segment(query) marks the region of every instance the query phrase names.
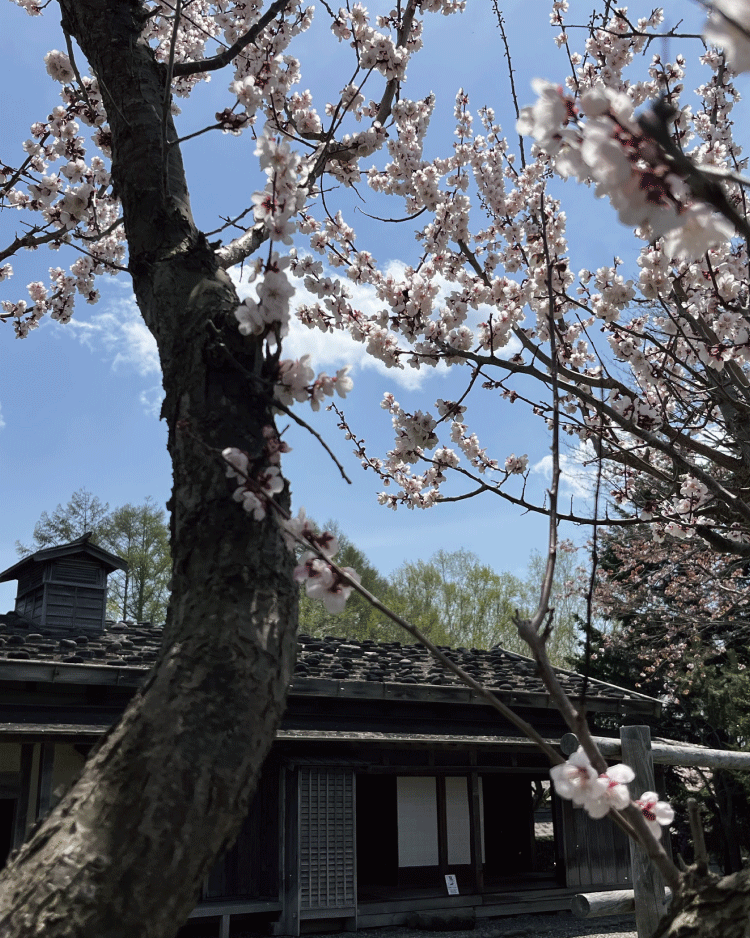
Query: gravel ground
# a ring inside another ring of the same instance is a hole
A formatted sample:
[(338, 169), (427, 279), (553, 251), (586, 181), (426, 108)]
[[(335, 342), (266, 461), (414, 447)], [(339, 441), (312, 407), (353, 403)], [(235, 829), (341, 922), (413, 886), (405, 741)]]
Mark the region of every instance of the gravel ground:
[(567, 912), (550, 914), (529, 914), (493, 919), (479, 919), (474, 930), (446, 932), (430, 932), (402, 927), (375, 928), (363, 930), (358, 933), (337, 933), (333, 935), (316, 935), (315, 938), (637, 938), (634, 918), (630, 916), (609, 916), (591, 919), (580, 919)]

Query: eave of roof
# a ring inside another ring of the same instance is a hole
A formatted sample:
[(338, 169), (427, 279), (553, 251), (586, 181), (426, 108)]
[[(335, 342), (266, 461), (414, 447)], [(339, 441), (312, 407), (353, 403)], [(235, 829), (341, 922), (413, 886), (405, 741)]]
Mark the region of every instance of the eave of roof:
[(15, 564), (0, 573), (0, 582), (5, 582), (17, 579), (26, 566), (64, 556), (69, 556), (84, 553), (101, 563), (109, 574), (116, 569), (126, 570), (128, 565), (125, 560), (93, 544), (92, 545), (85, 536), (71, 542), (43, 549), (26, 556)]
[[(288, 688), (291, 696), (423, 702), (438, 703), (487, 705), (477, 693), (462, 685), (437, 686), (428, 684), (401, 684), (394, 682), (351, 681), (295, 678)], [(87, 685), (133, 688), (140, 686), (149, 671), (142, 666), (127, 667), (118, 665), (67, 663), (26, 660), (22, 661), (0, 660), (0, 682), (34, 682), (52, 684)], [(611, 688), (618, 693), (598, 697), (593, 691), (587, 699), (587, 708), (593, 712), (658, 715), (661, 706), (658, 700), (641, 695), (630, 697), (626, 691), (616, 688)], [(547, 693), (515, 691), (510, 692), (490, 687), (501, 700), (512, 707), (527, 709), (555, 709), (555, 704)]]

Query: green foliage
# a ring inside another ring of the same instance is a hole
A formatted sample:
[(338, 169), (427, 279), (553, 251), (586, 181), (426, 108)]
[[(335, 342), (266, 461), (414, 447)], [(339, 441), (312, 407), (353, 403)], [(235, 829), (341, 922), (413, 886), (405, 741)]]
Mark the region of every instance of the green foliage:
[(108, 610), (115, 618), (162, 623), (165, 618), (169, 592), (168, 585), (171, 575), (171, 558), (169, 544), (169, 534), (164, 511), (155, 506), (149, 496), (142, 505), (127, 504), (109, 514), (103, 537), (103, 546), (128, 562), (128, 571), (118, 571), (109, 577)]
[(115, 554), (128, 562), (128, 571), (116, 571), (108, 577), (107, 614), (112, 618), (163, 623), (166, 615), (171, 564), (169, 534), (164, 511), (156, 507), (149, 496), (142, 505), (129, 504), (110, 512), (109, 505), (83, 488), (75, 491), (66, 505), (59, 504), (51, 515), (44, 511), (34, 528), (32, 548), (16, 543), (16, 551), (23, 556), (41, 549), (75, 540), (87, 532), (91, 533), (91, 542)]
[(391, 602), (394, 610), (410, 621), (437, 643), (458, 647), (489, 648), (496, 644), (523, 653), (513, 620), (514, 613), (519, 604), (521, 582), (510, 573), (498, 574), (467, 549), (450, 552), (439, 550), (427, 561), (405, 562), (391, 577)]
[[(570, 667), (581, 640), (581, 629), (586, 620), (586, 594), (589, 588), (589, 577), (587, 569), (578, 562), (578, 550), (568, 541), (562, 541), (558, 549), (550, 605), (553, 610), (553, 630), (547, 645), (547, 652), (553, 664), (563, 667)], [(521, 607), (525, 616), (532, 615), (538, 604), (547, 562), (547, 557), (535, 550), (530, 555), (526, 575), (521, 584)]]
[(41, 549), (75, 540), (87, 532), (91, 532), (91, 542), (105, 547), (102, 539), (108, 523), (109, 514), (109, 505), (82, 487), (73, 494), (67, 505), (58, 505), (51, 515), (44, 511), (33, 529), (33, 544), (30, 548), (16, 541), (16, 551), (21, 557)]
[[(327, 611), (321, 601), (309, 599), (305, 590), (300, 589), (299, 628), (300, 633), (321, 637), (328, 635), (359, 640), (368, 639), (379, 641), (402, 641), (402, 632), (395, 624), (383, 622), (383, 617), (372, 605), (356, 592), (351, 594), (342, 613), (337, 615)], [(339, 550), (335, 558), (336, 562), (342, 566), (352, 567), (360, 574), (362, 585), (376, 596), (386, 601), (389, 594), (389, 583), (369, 561), (364, 553), (343, 534), (335, 523), (330, 522), (323, 527), (339, 539)]]
[[(541, 555), (533, 553), (525, 580), (508, 573), (498, 573), (468, 550), (438, 551), (428, 560), (406, 561), (388, 579), (380, 574), (363, 553), (330, 522), (325, 528), (338, 536), (341, 547), (335, 559), (340, 565), (353, 567), (361, 576), (363, 585), (393, 610), (419, 628), (426, 636), (439, 645), (485, 649), (498, 645), (521, 654), (528, 654), (528, 649), (518, 636), (514, 620), (516, 610), (525, 617), (533, 612), (537, 604), (544, 571)], [(353, 592), (342, 615), (329, 614), (320, 602), (310, 600), (303, 589), (300, 595), (300, 632), (317, 636), (333, 635), (358, 639), (410, 642), (408, 634), (387, 620), (359, 595)], [(562, 551), (552, 599), (557, 607), (549, 652), (554, 665), (565, 666), (575, 647), (578, 635), (578, 617), (582, 609), (580, 572), (575, 565), (575, 551)]]

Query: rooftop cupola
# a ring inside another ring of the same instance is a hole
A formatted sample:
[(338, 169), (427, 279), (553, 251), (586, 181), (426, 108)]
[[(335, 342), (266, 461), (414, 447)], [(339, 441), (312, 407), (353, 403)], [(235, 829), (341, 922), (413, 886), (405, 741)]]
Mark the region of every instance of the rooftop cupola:
[(107, 597), (107, 575), (117, 569), (127, 570), (127, 561), (89, 542), (91, 533), (87, 533), (70, 543), (43, 549), (27, 556), (0, 574), (0, 583), (18, 579), (18, 589), (15, 606), (15, 612), (40, 629), (57, 631), (74, 629), (78, 631), (100, 632), (104, 629)]

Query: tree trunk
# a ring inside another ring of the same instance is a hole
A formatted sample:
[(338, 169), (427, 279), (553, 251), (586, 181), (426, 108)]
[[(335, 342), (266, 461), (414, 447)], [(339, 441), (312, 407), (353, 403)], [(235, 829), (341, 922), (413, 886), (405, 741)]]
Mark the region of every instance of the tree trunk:
[[(5, 938), (134, 938), (172, 937), (194, 907), (202, 880), (221, 851), (231, 843), (244, 816), (281, 715), (293, 667), (297, 598), (291, 575), (293, 562), (272, 516), (257, 524), (234, 501), (217, 450), (232, 444), (261, 457), (263, 427), (271, 422), (272, 381), (258, 341), (240, 337), (232, 311), (239, 302), (231, 282), (192, 219), (178, 145), (161, 152), (165, 71), (140, 38), (143, 9), (134, 0), (61, 0), (64, 27), (75, 37), (100, 82), (111, 126), (113, 180), (122, 202), (135, 292), (142, 313), (159, 346), (166, 394), (162, 415), (167, 421), (175, 479), (171, 501), (172, 591), (160, 660), (122, 718), (89, 760), (78, 782), (0, 877), (0, 934)], [(258, 377), (253, 388), (230, 364), (216, 336), (247, 371)], [(176, 139), (170, 116), (166, 117), (168, 139)]]
[(130, 574), (128, 568), (124, 573), (123, 601), (122, 604), (122, 613), (121, 617), (123, 621), (127, 621), (127, 612), (128, 596), (129, 580)]
[(693, 867), (683, 876), (684, 886), (674, 898), (668, 913), (661, 922), (653, 938), (748, 938), (750, 917), (750, 871), (746, 870), (720, 879), (709, 874), (701, 875)]

